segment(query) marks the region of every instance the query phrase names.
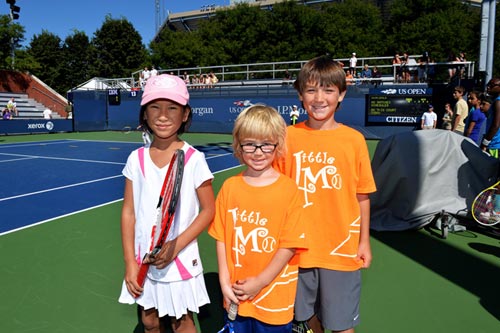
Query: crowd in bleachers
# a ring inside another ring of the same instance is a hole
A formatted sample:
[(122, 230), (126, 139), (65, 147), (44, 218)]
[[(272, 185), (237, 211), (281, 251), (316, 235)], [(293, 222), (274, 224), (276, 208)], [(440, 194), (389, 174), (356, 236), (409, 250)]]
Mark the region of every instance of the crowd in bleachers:
[[(208, 73), (203, 74), (199, 73), (189, 75), (187, 71), (184, 71), (182, 75), (178, 75), (187, 85), (189, 89), (196, 89), (213, 88), (219, 81), (216, 75), (212, 71)], [(139, 82), (141, 89), (143, 89), (148, 79), (159, 74), (159, 71), (153, 66), (151, 70), (147, 67), (140, 73)], [(171, 75), (176, 75), (172, 72), (170, 72)]]
[[(467, 78), (474, 74), (474, 63), (466, 60), (465, 53), (459, 52), (457, 57), (451, 52), (448, 58), (441, 62), (436, 62), (427, 51), (419, 55), (410, 55), (406, 53), (396, 53), (392, 56), (355, 58), (357, 53), (353, 52), (351, 58), (337, 58), (338, 62), (342, 65), (346, 72), (347, 80), (349, 85), (371, 84), (377, 86), (384, 83), (394, 84), (443, 82)], [(189, 89), (202, 89), (214, 87), (219, 81), (214, 69), (222, 76), (220, 81), (245, 80), (283, 80), (283, 84), (293, 81), (294, 74), (299, 70), (301, 65), (300, 61), (273, 63), (272, 70), (269, 63), (259, 64), (232, 65), (225, 69), (225, 66), (199, 67), (172, 69), (167, 70), (145, 69), (135, 73), (139, 74), (139, 83), (135, 83), (136, 89), (142, 89), (148, 78), (160, 72), (179, 76), (185, 81)]]
[(359, 66), (357, 57), (354, 51), (349, 59), (349, 65), (347, 66), (340, 62), (345, 69), (347, 78), (349, 84), (358, 84), (370, 82), (376, 85), (380, 84), (382, 76), (392, 79), (392, 83), (429, 83), (434, 81), (438, 73), (438, 66), (441, 72), (446, 72), (440, 79), (450, 81), (457, 79), (462, 79), (467, 78), (466, 66), (468, 63), (464, 52), (459, 52), (458, 56), (451, 52), (444, 63), (438, 63), (430, 56), (429, 52), (423, 52), (422, 55), (410, 57), (405, 51), (402, 55), (396, 52), (392, 59), (392, 67), (389, 66), (383, 74), (376, 65), (372, 67), (366, 63)]
[(5, 120), (11, 120), (14, 118), (14, 114), (16, 116), (18, 116), (17, 104), (14, 97), (13, 97), (11, 98), (10, 98), (5, 107), (2, 111), (2, 119)]

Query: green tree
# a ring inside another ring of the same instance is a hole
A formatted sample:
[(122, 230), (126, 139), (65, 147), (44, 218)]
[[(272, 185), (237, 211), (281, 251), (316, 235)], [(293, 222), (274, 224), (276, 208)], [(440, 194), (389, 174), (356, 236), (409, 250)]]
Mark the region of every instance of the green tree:
[(208, 65), (209, 63), (201, 61), (203, 59), (202, 42), (199, 38), (199, 33), (195, 32), (191, 33), (176, 32), (165, 28), (160, 34), (159, 41), (150, 43), (151, 55), (151, 64), (164, 69), (185, 67), (204, 66)]
[(35, 71), (32, 73), (35, 75), (45, 83), (60, 93), (64, 88), (64, 77), (61, 76), (61, 69), (63, 65), (62, 42), (58, 36), (43, 29), (40, 35), (34, 35), (27, 51), (29, 56), (31, 56), (38, 64)]
[(72, 35), (66, 37), (63, 47), (64, 65), (61, 69), (61, 73), (64, 78), (64, 87), (66, 91), (88, 80), (89, 79), (90, 65), (90, 41), (88, 36), (82, 31), (75, 30)]
[(273, 7), (273, 10), (267, 13), (269, 25), (267, 29), (267, 37), (263, 42), (265, 46), (266, 52), (264, 56), (277, 61), (294, 61), (303, 60), (304, 55), (310, 57), (327, 52), (324, 41), (324, 31), (321, 25), (321, 13), (307, 6), (299, 5), (294, 1), (288, 1)]
[(91, 75), (99, 77), (111, 78), (130, 77), (132, 73), (141, 67), (146, 59), (147, 53), (145, 47), (142, 43), (142, 38), (129, 21), (124, 18), (118, 19), (114, 19), (110, 15), (106, 16), (103, 26), (95, 32), (91, 42), (92, 48), (91, 52), (92, 66)]
[(224, 53), (228, 62), (235, 64), (250, 63), (260, 61), (261, 57), (258, 52), (262, 52), (261, 44), (265, 39), (265, 34), (267, 31), (267, 23), (266, 12), (257, 7), (243, 3), (238, 5), (233, 10), (222, 10), (218, 12), (216, 18), (203, 26), (203, 28), (212, 30), (209, 35), (219, 37), (217, 42), (215, 38), (211, 38), (204, 41), (206, 46), (210, 51), (209, 43), (216, 43), (219, 52)]
[(383, 33), (384, 27), (380, 10), (374, 5), (361, 0), (347, 0), (343, 2), (324, 7), (322, 24), (325, 26), (326, 47), (331, 54), (336, 58), (349, 58), (352, 52), (356, 52), (358, 56), (365, 57), (384, 55), (385, 49), (385, 37)]
[(450, 52), (457, 53), (464, 50), (469, 56), (469, 60), (477, 59), (480, 31), (480, 11), (476, 8), (472, 8), (456, 0), (394, 0), (391, 9), (386, 29), (389, 43), (395, 51), (406, 52), (413, 54), (420, 54), (427, 50), (436, 61), (446, 61)]
[(13, 64), (15, 69), (15, 59), (12, 59), (12, 47), (16, 50), (20, 48), (22, 40), (24, 42), (24, 35), (25, 31), (24, 27), (17, 23), (15, 23), (10, 19), (9, 15), (0, 15), (0, 68), (12, 68)]

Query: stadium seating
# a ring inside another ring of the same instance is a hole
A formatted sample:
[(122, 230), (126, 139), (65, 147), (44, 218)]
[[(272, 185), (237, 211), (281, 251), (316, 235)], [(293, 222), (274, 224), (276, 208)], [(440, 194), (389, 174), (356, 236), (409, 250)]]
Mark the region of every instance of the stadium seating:
[[(18, 117), (14, 116), (14, 119), (34, 119), (43, 118), (43, 111), (47, 107), (42, 104), (37, 102), (33, 99), (29, 98), (27, 94), (15, 93), (4, 92), (0, 92), (0, 107), (2, 111), (6, 106), (8, 101), (14, 96), (18, 112)], [(53, 112), (53, 118), (64, 119), (61, 117), (57, 113)]]

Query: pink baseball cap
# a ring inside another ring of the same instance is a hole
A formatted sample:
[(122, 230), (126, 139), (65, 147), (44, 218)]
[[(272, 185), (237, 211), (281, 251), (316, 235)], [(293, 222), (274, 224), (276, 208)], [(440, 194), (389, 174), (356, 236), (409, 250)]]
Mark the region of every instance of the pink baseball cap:
[(154, 76), (149, 78), (146, 83), (142, 97), (141, 106), (142, 106), (156, 99), (168, 99), (184, 106), (189, 103), (189, 94), (185, 82), (180, 78), (176, 76), (167, 74), (161, 74), (163, 75)]

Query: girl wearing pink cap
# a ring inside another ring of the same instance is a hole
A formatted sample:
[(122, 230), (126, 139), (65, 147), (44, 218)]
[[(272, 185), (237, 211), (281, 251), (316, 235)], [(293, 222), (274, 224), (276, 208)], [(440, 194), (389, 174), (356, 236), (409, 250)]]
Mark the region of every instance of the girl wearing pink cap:
[[(152, 142), (134, 151), (129, 156), (122, 173), (126, 177), (121, 222), (122, 238), (125, 267), (125, 274), (119, 302), (130, 304), (137, 303), (140, 307), (141, 317), (145, 332), (164, 332), (161, 317), (169, 316), (173, 332), (196, 332), (193, 316), (193, 312), (199, 312), (199, 307), (210, 302), (203, 277), (203, 269), (198, 248), (197, 237), (210, 223), (214, 216), (214, 196), (212, 186), (213, 176), (207, 165), (204, 155), (179, 137), (188, 127), (192, 116), (187, 88), (183, 80), (175, 76), (165, 74), (149, 78), (147, 82), (142, 96), (140, 114), (140, 123), (147, 137), (152, 136)], [(173, 154), (178, 148), (185, 151), (185, 164), (179, 202), (173, 224), (166, 242), (159, 253), (154, 257), (143, 288), (136, 282), (140, 264), (151, 243), (151, 229), (156, 219), (156, 206), (163, 181)]]

